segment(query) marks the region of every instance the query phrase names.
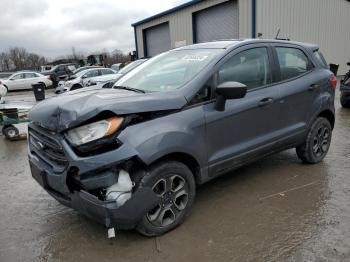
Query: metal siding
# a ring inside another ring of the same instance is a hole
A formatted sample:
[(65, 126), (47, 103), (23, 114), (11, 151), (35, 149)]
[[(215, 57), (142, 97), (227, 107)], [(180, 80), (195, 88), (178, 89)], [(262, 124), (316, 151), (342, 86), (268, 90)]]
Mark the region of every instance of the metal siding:
[[(206, 8), (222, 3), (229, 1), (227, 0), (203, 0), (202, 2), (180, 10), (178, 11), (153, 20), (143, 24), (136, 26), (137, 44), (139, 55), (139, 59), (145, 56), (144, 52), (143, 39), (143, 30), (150, 27), (166, 22), (169, 22), (171, 48), (175, 48), (175, 42), (186, 40), (186, 45), (193, 44), (193, 36), (192, 15), (193, 13)], [(251, 1), (249, 0), (234, 0), (237, 1)]]
[(151, 57), (163, 52), (169, 50), (171, 45), (170, 42), (169, 24), (168, 23), (164, 23), (144, 30), (146, 45), (146, 56)]
[(240, 0), (238, 1), (239, 19), (239, 38), (250, 38), (252, 34), (252, 30), (251, 32), (252, 26), (252, 19), (251, 15), (252, 5), (252, 1), (250, 0)]
[(325, 56), (329, 63), (336, 63), (340, 64), (339, 74), (344, 74), (347, 70), (346, 62), (350, 61), (350, 32), (348, 29), (350, 26), (349, 12), (350, 14), (350, 2), (343, 0), (257, 0), (257, 32), (262, 33), (264, 38), (274, 38), (279, 27), (281, 29), (279, 37), (287, 37), (293, 40), (314, 43), (320, 46), (320, 50)]
[(194, 14), (195, 23), (195, 27), (196, 43), (206, 42), (208, 41), (226, 39), (234, 39), (239, 37), (238, 16), (238, 6), (236, 1), (232, 1), (215, 6), (205, 9)]

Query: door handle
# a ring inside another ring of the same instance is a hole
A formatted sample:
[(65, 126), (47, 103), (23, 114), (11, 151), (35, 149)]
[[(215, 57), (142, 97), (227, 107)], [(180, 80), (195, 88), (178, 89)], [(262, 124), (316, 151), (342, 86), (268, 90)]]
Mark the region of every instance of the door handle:
[(311, 91), (312, 91), (319, 87), (319, 84), (311, 84), (308, 89)]
[(268, 105), (273, 103), (275, 101), (271, 98), (265, 98), (261, 100), (258, 105), (259, 105), (259, 107), (267, 106)]

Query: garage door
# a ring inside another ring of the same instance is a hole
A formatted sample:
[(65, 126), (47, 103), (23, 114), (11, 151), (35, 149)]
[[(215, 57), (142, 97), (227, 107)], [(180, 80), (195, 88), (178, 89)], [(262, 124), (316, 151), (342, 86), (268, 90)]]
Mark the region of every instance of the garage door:
[(214, 40), (227, 39), (237, 39), (239, 36), (239, 26), (238, 8), (237, 1), (229, 1), (222, 4), (217, 5), (198, 12), (194, 13), (194, 19), (195, 41), (197, 43), (205, 42)]
[(146, 43), (145, 48), (145, 53), (147, 57), (151, 57), (168, 50), (171, 48), (170, 39), (169, 24), (167, 23), (163, 23), (163, 24), (152, 27), (144, 30), (145, 42)]

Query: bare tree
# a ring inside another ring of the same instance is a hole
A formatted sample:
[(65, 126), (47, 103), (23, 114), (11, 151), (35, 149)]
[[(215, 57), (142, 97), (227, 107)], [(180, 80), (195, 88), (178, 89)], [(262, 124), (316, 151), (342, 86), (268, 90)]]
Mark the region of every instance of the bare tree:
[(11, 60), (8, 53), (6, 52), (1, 52), (0, 55), (0, 70), (3, 71), (9, 71), (13, 68)]
[(16, 70), (21, 70), (26, 68), (26, 60), (28, 56), (28, 54), (25, 48), (15, 47), (9, 49), (9, 56)]

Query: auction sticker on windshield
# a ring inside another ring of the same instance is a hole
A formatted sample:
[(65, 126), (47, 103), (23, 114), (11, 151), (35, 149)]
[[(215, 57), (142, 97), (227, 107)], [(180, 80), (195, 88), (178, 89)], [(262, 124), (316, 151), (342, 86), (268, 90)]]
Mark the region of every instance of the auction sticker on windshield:
[(185, 56), (181, 59), (188, 61), (202, 61), (206, 59), (207, 58), (209, 57), (206, 55), (187, 55)]

